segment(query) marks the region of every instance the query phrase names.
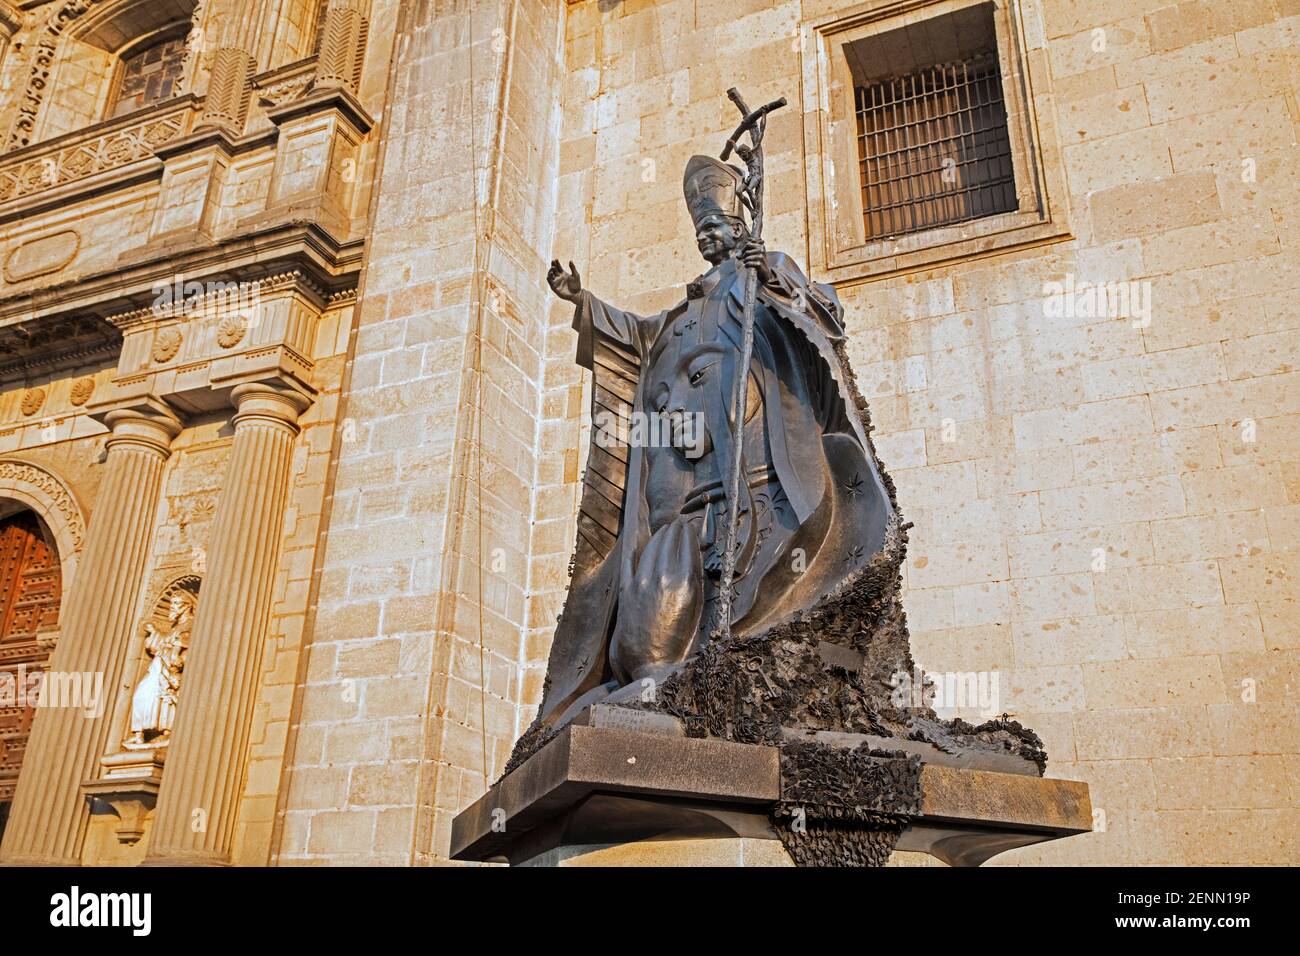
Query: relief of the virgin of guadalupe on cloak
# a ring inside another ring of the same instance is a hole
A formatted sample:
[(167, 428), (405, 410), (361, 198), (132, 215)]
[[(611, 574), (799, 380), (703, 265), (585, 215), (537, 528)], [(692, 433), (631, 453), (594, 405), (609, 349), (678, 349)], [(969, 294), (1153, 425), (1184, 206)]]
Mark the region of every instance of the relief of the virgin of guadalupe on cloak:
[[(576, 304), (577, 361), (593, 373), (593, 428), (580, 508), (570, 588), (552, 645), (543, 703), (525, 741), (536, 741), (561, 727), (590, 703), (635, 692), (648, 678), (659, 682), (701, 651), (720, 630), (718, 588), (729, 509), (724, 483), (733, 454), (733, 397), (742, 331), (744, 275), (734, 253), (687, 285), (684, 300), (657, 315), (641, 316), (613, 307), (584, 290)], [(732, 640), (759, 632), (814, 604), (879, 554), (896, 515), (854, 400), (850, 372), (843, 356), (844, 312), (832, 287), (809, 281), (788, 255), (767, 253), (770, 279), (758, 288), (752, 360), (748, 374), (731, 621)], [(690, 159), (684, 177), (685, 200), (697, 230), (712, 218), (738, 224), (742, 243), (747, 236), (738, 190), (743, 173), (704, 155)], [(645, 424), (657, 415), (685, 424), (669, 443)]]

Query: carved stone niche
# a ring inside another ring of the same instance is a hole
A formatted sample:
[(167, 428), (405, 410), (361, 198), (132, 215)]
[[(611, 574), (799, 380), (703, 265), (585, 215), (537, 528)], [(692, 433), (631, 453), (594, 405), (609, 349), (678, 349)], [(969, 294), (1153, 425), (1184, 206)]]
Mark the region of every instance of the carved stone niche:
[(83, 783), (82, 788), (94, 814), (111, 814), (118, 817), (117, 833), (118, 841), (129, 846), (142, 839), (145, 821), (156, 803), (188, 642), (188, 637), (197, 605), (201, 579), (196, 575), (186, 575), (176, 579), (162, 589), (141, 626), (146, 635), (127, 707), (119, 708), (124, 725), (119, 751), (101, 758), (101, 777)]
[(145, 636), (143, 651), (134, 684), (122, 746), (124, 750), (141, 752), (163, 748), (169, 742), (191, 629), (198, 602), (200, 577), (190, 574), (174, 580), (162, 590), (141, 628)]

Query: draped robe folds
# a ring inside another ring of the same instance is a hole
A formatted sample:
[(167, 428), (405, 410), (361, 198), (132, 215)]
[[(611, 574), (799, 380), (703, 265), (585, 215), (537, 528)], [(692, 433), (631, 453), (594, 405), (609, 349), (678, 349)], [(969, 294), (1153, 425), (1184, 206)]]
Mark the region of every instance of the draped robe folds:
[[(755, 413), (751, 386), (743, 456), (745, 474), (768, 472), (773, 501), (780, 500), (786, 522), (747, 574), (738, 574), (732, 614), (734, 635), (752, 632), (815, 602), (880, 549), (892, 508), (847, 386), (835, 345), (843, 340), (842, 309), (832, 287), (809, 282), (788, 255), (768, 253), (772, 281), (760, 285), (755, 312), (755, 347), (751, 370), (761, 409)], [(619, 596), (647, 570), (640, 561), (653, 534), (650, 496), (663, 496), (660, 486), (648, 487), (649, 455), (662, 453), (636, 442), (596, 465), (597, 449), (593, 441), (569, 596), (553, 642), (539, 722), (554, 726), (567, 722), (580, 708), (628, 680), (628, 670), (611, 657), (611, 638), (620, 627)], [(712, 445), (711, 476), (727, 475), (733, 451), (730, 415), (743, 320), (744, 271), (730, 258), (691, 283), (686, 301), (648, 318), (615, 308), (584, 291), (576, 306), (577, 362), (594, 373), (593, 420), (619, 386), (631, 412), (646, 415), (658, 411), (649, 392), (660, 375), (655, 365), (674, 344), (666, 337), (686, 331), (721, 346), (721, 372), (709, 386), (702, 407)], [(814, 560), (831, 521), (852, 535), (847, 559), (839, 554)], [(807, 549), (808, 574), (790, 575), (786, 547)], [(757, 519), (742, 496), (742, 522), (753, 536)], [(690, 647), (697, 652), (710, 626), (705, 622)], [(623, 484), (616, 523), (609, 513)], [(716, 600), (716, 582), (706, 578), (706, 588)], [(614, 534), (612, 546), (598, 543), (608, 534)]]

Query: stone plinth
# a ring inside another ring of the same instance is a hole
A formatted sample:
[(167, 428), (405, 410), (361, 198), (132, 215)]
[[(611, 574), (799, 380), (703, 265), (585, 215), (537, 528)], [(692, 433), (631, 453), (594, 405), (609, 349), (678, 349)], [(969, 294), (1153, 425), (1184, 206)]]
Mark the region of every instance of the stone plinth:
[[(778, 748), (678, 736), (670, 733), (572, 724), (454, 819), (450, 857), (458, 860), (545, 864), (566, 861), (579, 846), (587, 853), (599, 847), (611, 862), (670, 862), (683, 854), (653, 848), (656, 852), (610, 853), (610, 845), (666, 841), (717, 840), (738, 853), (751, 841), (776, 840), (767, 812), (782, 794)], [(898, 851), (925, 852), (951, 865), (978, 865), (1002, 851), (1090, 831), (1091, 807), (1086, 783), (925, 763), (922, 769), (922, 811), (911, 818), (897, 845)], [(756, 854), (769, 863), (781, 855), (778, 843)]]

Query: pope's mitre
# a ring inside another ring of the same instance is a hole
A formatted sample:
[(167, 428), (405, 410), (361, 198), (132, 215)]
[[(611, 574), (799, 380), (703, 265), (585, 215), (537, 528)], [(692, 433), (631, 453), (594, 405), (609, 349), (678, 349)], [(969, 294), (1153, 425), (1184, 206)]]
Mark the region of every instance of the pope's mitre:
[(743, 182), (744, 173), (735, 167), (704, 155), (694, 155), (687, 161), (683, 183), (684, 197), (696, 228), (709, 215), (721, 215), (743, 220), (743, 206), (738, 194)]

